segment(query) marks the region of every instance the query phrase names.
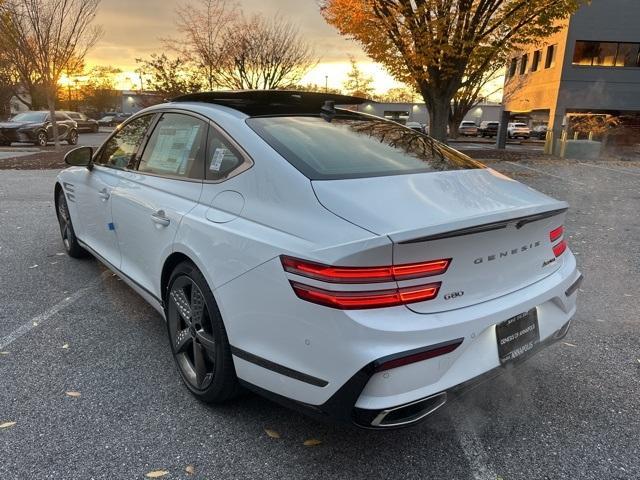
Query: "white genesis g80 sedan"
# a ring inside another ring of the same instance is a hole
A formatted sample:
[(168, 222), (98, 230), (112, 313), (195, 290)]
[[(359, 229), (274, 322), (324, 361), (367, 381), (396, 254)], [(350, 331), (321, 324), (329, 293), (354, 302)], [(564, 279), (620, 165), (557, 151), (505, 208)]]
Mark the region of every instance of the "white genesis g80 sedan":
[(188, 389), (201, 400), (220, 403), (234, 397), (244, 387), (318, 417), (347, 421), (366, 428), (393, 428), (417, 423), (462, 390), (517, 363), (565, 335), (576, 309), (576, 294), (582, 277), (563, 234), (567, 205), (519, 183), (422, 134), (394, 122), (354, 111), (363, 99), (315, 93), (257, 91), (190, 94), (141, 111), (121, 125), (98, 150), (83, 146), (67, 154), (68, 168), (59, 174), (55, 188), (55, 204), (64, 244), (71, 257), (93, 255), (122, 278), (164, 316), (177, 369)]

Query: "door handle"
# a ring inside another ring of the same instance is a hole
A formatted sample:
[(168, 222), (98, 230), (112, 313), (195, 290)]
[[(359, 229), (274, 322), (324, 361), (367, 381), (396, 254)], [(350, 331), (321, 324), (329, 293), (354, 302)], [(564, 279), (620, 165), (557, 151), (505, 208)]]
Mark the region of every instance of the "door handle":
[(164, 211), (165, 210), (159, 210), (155, 212), (151, 215), (151, 217), (152, 221), (157, 224), (163, 226), (167, 226), (170, 224), (170, 220), (166, 215)]
[(98, 192), (98, 196), (102, 199), (104, 200), (108, 200), (110, 198), (110, 194), (107, 189), (108, 188), (104, 188)]

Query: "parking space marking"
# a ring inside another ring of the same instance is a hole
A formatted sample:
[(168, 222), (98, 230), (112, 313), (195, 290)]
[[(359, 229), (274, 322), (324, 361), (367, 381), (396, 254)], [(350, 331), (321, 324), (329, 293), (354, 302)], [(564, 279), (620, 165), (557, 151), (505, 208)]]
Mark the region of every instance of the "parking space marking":
[(103, 281), (106, 277), (110, 275), (111, 271), (105, 271), (91, 282), (89, 285), (79, 290), (67, 297), (44, 312), (34, 317), (30, 320), (19, 327), (11, 333), (0, 339), (0, 351), (12, 343), (33, 329), (39, 326), (58, 313), (65, 308), (76, 302)]
[(515, 162), (510, 161), (506, 161), (506, 163), (519, 167), (534, 171), (551, 177), (556, 178), (568, 183), (571, 183), (582, 186), (586, 186), (586, 184), (584, 183), (573, 180), (546, 172), (546, 171), (527, 166), (519, 164)]
[(622, 170), (616, 169), (609, 167), (605, 167), (600, 165), (590, 164), (581, 162), (577, 162), (581, 165), (589, 167), (593, 167), (602, 169), (626, 175), (640, 176), (640, 173), (634, 172), (632, 172), (628, 170)]
[(453, 415), (451, 419), (457, 433), (457, 437), (463, 452), (471, 470), (471, 473), (474, 480), (495, 480), (499, 478), (495, 471), (489, 466), (489, 460), (481, 441), (475, 429), (473, 422), (469, 420), (469, 411), (463, 410), (459, 402), (454, 402), (448, 407)]

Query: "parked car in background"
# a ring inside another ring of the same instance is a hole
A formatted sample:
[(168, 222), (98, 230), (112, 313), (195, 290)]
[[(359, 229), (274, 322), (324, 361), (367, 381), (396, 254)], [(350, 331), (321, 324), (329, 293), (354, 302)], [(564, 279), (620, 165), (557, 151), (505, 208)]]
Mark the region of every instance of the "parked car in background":
[[(451, 395), (501, 371), (511, 367), (566, 335), (574, 312), (581, 278), (563, 228), (568, 205), (494, 171), (431, 138), (385, 119), (332, 106), (363, 104), (367, 99), (318, 93), (256, 91), (193, 93), (141, 111), (115, 131), (100, 148), (79, 147), (64, 158), (71, 167), (59, 173), (53, 192), (63, 245), (72, 258), (91, 254), (104, 263), (164, 316), (176, 370), (191, 393), (202, 401), (219, 403), (234, 398), (242, 386), (322, 418), (332, 418), (367, 428), (392, 429), (417, 423), (452, 399)], [(113, 351), (113, 364), (122, 352)], [(136, 329), (134, 323), (119, 328)]]
[(474, 137), (478, 135), (478, 128), (475, 122), (471, 121), (462, 121), (458, 128), (458, 134), (462, 136), (470, 137)]
[(508, 124), (507, 132), (509, 138), (518, 138), (529, 139), (531, 135), (531, 131), (527, 124), (514, 122)]
[(500, 122), (496, 121), (482, 121), (478, 130), (478, 134), (482, 137), (496, 137), (498, 133)]
[(405, 126), (413, 130), (421, 133), (425, 133), (425, 129), (423, 125), (421, 123), (417, 122), (406, 122)]
[(533, 138), (542, 139), (542, 140), (546, 139), (546, 135), (548, 130), (548, 126), (546, 125), (540, 125), (535, 127), (534, 127), (532, 131), (531, 132), (531, 137)]
[[(25, 143), (32, 143), (43, 148), (48, 142), (54, 140), (53, 131), (53, 125), (48, 111), (28, 111), (16, 115), (6, 122), (0, 123), (0, 146), (9, 146), (12, 142)], [(71, 145), (77, 144), (78, 138), (77, 124), (65, 112), (55, 112), (55, 118), (58, 129), (58, 139), (66, 142)]]
[(99, 125), (97, 121), (88, 117), (82, 113), (71, 111), (64, 111), (68, 116), (76, 122), (78, 131), (81, 132), (98, 132), (99, 129)]
[(130, 114), (115, 113), (111, 114), (105, 116), (98, 120), (98, 124), (101, 126), (110, 127), (116, 127), (122, 123), (132, 115)]

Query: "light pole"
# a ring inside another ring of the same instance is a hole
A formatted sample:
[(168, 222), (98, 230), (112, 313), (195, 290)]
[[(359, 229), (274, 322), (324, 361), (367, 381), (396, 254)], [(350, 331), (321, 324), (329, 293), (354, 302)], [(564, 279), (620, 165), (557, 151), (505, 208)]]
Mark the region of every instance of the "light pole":
[(328, 75), (325, 75), (325, 93), (328, 93)]

